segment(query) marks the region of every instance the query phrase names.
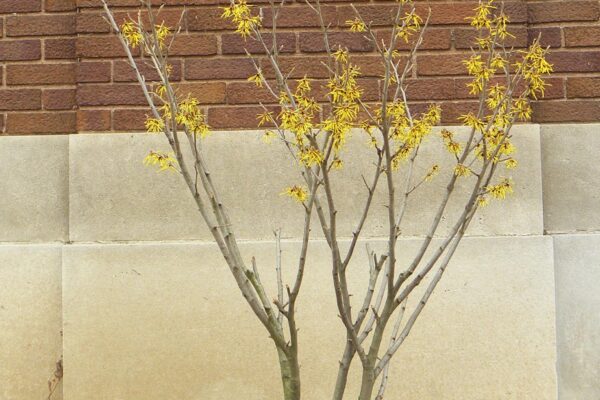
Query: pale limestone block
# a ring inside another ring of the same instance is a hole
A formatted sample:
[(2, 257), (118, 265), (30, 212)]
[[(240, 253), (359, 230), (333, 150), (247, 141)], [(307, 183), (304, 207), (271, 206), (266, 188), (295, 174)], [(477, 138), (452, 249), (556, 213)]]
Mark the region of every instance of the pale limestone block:
[(17, 242), (39, 242), (68, 240), (68, 136), (30, 136), (16, 137), (0, 137), (0, 191), (3, 195), (2, 206), (0, 206), (0, 241)]
[[(61, 268), (61, 247), (50, 245), (0, 245), (0, 400), (21, 400), (46, 399), (49, 393), (48, 382), (54, 375), (56, 364), (62, 354)], [(60, 386), (51, 400), (62, 400), (62, 395)]]
[(600, 231), (600, 163), (597, 158), (600, 151), (600, 124), (560, 124), (560, 125), (542, 125), (542, 141), (544, 217), (545, 230), (550, 233), (565, 233), (581, 231)]
[[(244, 302), (221, 256), (213, 244), (175, 244), (101, 245), (73, 245), (65, 248), (64, 291), (65, 364), (68, 371), (64, 384), (65, 398), (70, 400), (137, 399), (220, 400), (224, 399), (269, 400), (281, 398), (276, 355), (267, 335)], [(478, 399), (556, 400), (554, 286), (551, 238), (540, 237), (491, 237), (466, 239), (402, 350), (394, 360), (388, 394), (389, 399), (451, 400)], [(339, 358), (344, 346), (344, 331), (338, 318), (331, 282), (328, 248), (322, 241), (311, 242), (304, 286), (298, 304), (304, 400), (330, 399)], [(270, 242), (247, 242), (241, 247), (245, 257), (255, 256), (271, 297), (274, 293), (274, 244)], [(361, 244), (351, 267), (350, 286), (357, 299), (364, 290), (367, 259)], [(285, 241), (283, 245), (285, 278), (291, 280), (299, 248), (298, 241)], [(420, 244), (419, 240), (400, 240), (399, 251), (404, 266)], [(358, 383), (355, 369), (348, 391), (348, 398), (355, 398)], [(376, 240), (373, 248), (381, 248), (384, 243)]]
[(558, 358), (559, 394), (561, 400), (595, 400), (600, 398), (600, 292), (597, 287), (600, 280), (600, 235), (563, 235), (554, 237), (556, 278), (557, 324)]
[[(70, 140), (70, 209), (71, 239), (75, 241), (211, 239), (210, 235), (199, 215), (181, 177), (174, 173), (157, 173), (155, 169), (142, 166), (142, 161), (149, 150), (168, 150), (168, 145), (162, 136), (143, 134), (100, 134), (96, 135), (71, 135)], [(218, 132), (203, 141), (211, 173), (221, 193), (222, 201), (229, 210), (237, 236), (244, 239), (271, 239), (273, 229), (282, 228), (286, 237), (300, 237), (303, 218), (302, 208), (281, 193), (285, 187), (302, 183), (297, 164), (280, 143), (263, 144), (260, 132)], [(539, 127), (534, 124), (514, 127), (514, 141), (517, 145), (520, 167), (515, 170), (501, 171), (500, 176), (513, 176), (517, 192), (505, 202), (492, 204), (477, 215), (470, 227), (469, 235), (539, 234), (543, 227), (539, 139)], [(367, 194), (361, 175), (370, 181), (375, 156), (372, 149), (367, 148), (365, 135), (355, 131), (343, 156), (346, 163), (345, 169), (333, 174), (340, 235), (350, 237), (355, 226)], [(421, 150), (424, 156), (416, 166), (415, 182), (424, 176), (434, 161), (442, 165), (442, 173), (434, 181), (421, 187), (409, 201), (402, 229), (405, 236), (419, 236), (426, 232), (444, 192), (446, 183), (452, 172), (452, 157), (444, 150), (440, 138), (434, 135)], [(367, 237), (377, 237), (387, 233), (384, 189), (385, 179), (382, 180), (363, 234)], [(448, 217), (443, 220), (438, 232), (446, 232), (464, 206), (465, 186), (461, 184), (448, 208)], [(396, 177), (401, 187), (404, 181), (402, 168)], [(312, 234), (322, 236), (316, 222)]]

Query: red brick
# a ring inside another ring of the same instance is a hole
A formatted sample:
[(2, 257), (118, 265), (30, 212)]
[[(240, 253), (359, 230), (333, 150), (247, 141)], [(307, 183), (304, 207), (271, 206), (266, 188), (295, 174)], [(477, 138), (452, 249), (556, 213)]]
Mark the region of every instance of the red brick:
[(0, 110), (6, 111), (7, 110), (37, 110), (41, 108), (41, 90), (37, 89), (0, 89)]
[[(443, 2), (423, 4), (417, 4), (416, 13), (424, 19), (428, 16), (428, 8), (431, 8), (431, 16), (429, 22), (430, 25), (463, 25), (467, 23), (466, 18), (473, 16), (477, 2), (469, 1), (460, 1), (462, 2), (451, 3)], [(360, 5), (355, 7), (366, 23), (370, 23), (374, 26), (383, 26), (392, 24), (396, 14), (398, 5), (383, 4), (365, 5)], [(527, 10), (526, 5), (520, 2), (507, 2), (505, 5), (505, 11), (508, 15), (513, 23), (525, 22), (527, 19)], [(347, 20), (355, 19), (356, 14), (350, 6), (340, 6), (338, 9), (340, 26)]]
[[(258, 104), (259, 102), (265, 104), (277, 104), (278, 100), (266, 87), (260, 88), (253, 83), (245, 82), (232, 82), (227, 84), (227, 104)], [(358, 85), (363, 90), (362, 101), (372, 101), (379, 100), (380, 96), (379, 83), (378, 79), (358, 79)], [(310, 96), (319, 102), (328, 102), (327, 96), (328, 90), (326, 86), (327, 80), (314, 80), (311, 82), (312, 90)], [(296, 81), (292, 80), (288, 81), (291, 90), (295, 90), (296, 85)], [(271, 86), (277, 93), (275, 81), (270, 81)]]
[(564, 28), (565, 36), (565, 42), (567, 47), (575, 47), (596, 46), (600, 46), (600, 26), (578, 26), (574, 27), (568, 27)]
[[(252, 54), (265, 54), (264, 46), (257, 41), (250, 39), (245, 40), (237, 34), (223, 34), (221, 40), (221, 50), (222, 54), (246, 54), (246, 50)], [(296, 49), (296, 37), (295, 33), (277, 33), (277, 44), (280, 53), (293, 53)], [(264, 36), (265, 42), (270, 49), (272, 45), (272, 34), (265, 34)]]
[(553, 64), (555, 72), (596, 72), (600, 70), (600, 51), (582, 51), (578, 52), (558, 51), (550, 52), (547, 58), (549, 62)]
[(75, 33), (75, 16), (68, 14), (50, 14), (48, 15), (19, 15), (6, 17), (6, 32), (7, 36), (28, 36), (51, 35), (69, 35)]
[[(423, 41), (419, 49), (422, 50), (441, 50), (450, 49), (451, 45), (451, 29), (430, 28), (425, 31), (423, 37)], [(419, 37), (415, 35), (410, 38), (408, 43), (401, 39), (396, 40), (396, 44), (395, 49), (400, 50), (411, 50)], [(376, 33), (380, 44), (382, 40), (388, 47), (391, 39), (391, 30), (387, 30), (383, 31), (380, 31)]]
[(110, 82), (111, 78), (111, 67), (112, 67), (110, 62), (93, 62), (95, 61), (89, 62), (84, 61), (77, 64), (77, 82), (80, 83), (106, 82)]
[[(186, 15), (182, 15), (185, 10), (180, 8), (174, 9), (168, 8), (164, 8), (159, 11), (158, 7), (154, 7), (154, 23), (159, 24), (163, 23), (170, 28), (174, 30), (179, 26), (179, 23), (185, 24)], [(132, 13), (131, 11), (121, 12), (116, 11), (114, 14), (115, 21), (120, 25), (125, 22), (131, 20), (131, 18), (135, 19), (137, 23), (138, 16), (137, 13)], [(152, 22), (148, 16), (149, 15), (142, 7), (142, 11), (140, 17), (142, 25), (149, 30)], [(183, 31), (185, 31), (185, 25), (183, 27)], [(137, 8), (139, 11), (139, 2)]]
[(111, 112), (108, 110), (79, 110), (77, 113), (77, 132), (87, 132), (92, 131), (96, 132), (101, 131), (111, 131)]
[(226, 84), (222, 82), (203, 82), (201, 83), (184, 83), (175, 85), (176, 90), (181, 96), (185, 97), (189, 94), (198, 99), (201, 104), (221, 104), (225, 102)]
[(76, 0), (45, 0), (44, 5), (44, 10), (48, 12), (74, 11), (75, 11), (77, 7), (76, 4)]
[[(300, 28), (307, 27), (320, 28), (321, 26), (319, 17), (313, 10), (304, 3), (287, 5), (280, 9), (276, 23), (278, 28)], [(322, 6), (321, 9), (325, 26), (334, 27), (338, 25), (338, 17), (336, 7), (332, 6)], [(266, 27), (272, 27), (272, 14), (270, 4), (260, 8), (263, 10), (263, 25)], [(343, 24), (345, 22), (340, 20), (339, 24)]]
[(600, 77), (567, 77), (567, 98), (589, 98), (600, 97)]
[(145, 105), (147, 103), (142, 90), (137, 84), (114, 84), (112, 85), (80, 85), (77, 94), (77, 103), (81, 106), (106, 106), (129, 105)]
[[(257, 129), (257, 120), (256, 116), (265, 111), (261, 106), (238, 107), (212, 107), (208, 109), (208, 123), (211, 128), (216, 129), (250, 128)], [(275, 113), (279, 112), (277, 107), (267, 107), (267, 109)]]
[(76, 89), (45, 89), (42, 96), (43, 102), (43, 108), (46, 110), (71, 110), (76, 108)]
[[(134, 69), (130, 66), (128, 61), (115, 61), (114, 65), (113, 80), (116, 82), (137, 82), (137, 77)], [(159, 81), (160, 79), (159, 75), (149, 59), (145, 62), (141, 60), (136, 60), (138, 63), (138, 68), (147, 81)], [(181, 64), (181, 60), (170, 60), (170, 63), (173, 67), (173, 71), (170, 80), (173, 81), (180, 81), (182, 72)]]
[(532, 103), (533, 113), (533, 122), (541, 123), (550, 122), (597, 122), (600, 118), (600, 100), (574, 100), (572, 101), (541, 101)]
[(35, 60), (39, 60), (41, 57), (41, 44), (39, 40), (14, 40), (10, 41), (6, 40), (2, 40), (0, 43), (0, 61), (14, 61)]
[(145, 122), (148, 115), (152, 115), (150, 109), (118, 109), (113, 112), (113, 130), (120, 131), (146, 131)]
[[(479, 106), (479, 102), (475, 101), (449, 101), (447, 102), (442, 102), (440, 105), (442, 109), (442, 124), (453, 125), (459, 125), (463, 124), (459, 121), (459, 116), (467, 114), (470, 112), (476, 113)], [(427, 105), (422, 105), (420, 112), (424, 112)]]
[(44, 39), (44, 59), (76, 59), (76, 39), (72, 38), (67, 39)]
[(558, 22), (563, 21), (595, 21), (599, 19), (600, 15), (600, 10), (598, 1), (584, 1), (570, 0), (568, 1), (544, 1), (528, 2), (529, 18), (530, 23)]
[(51, 112), (33, 113), (29, 112), (27, 113), (11, 113), (7, 114), (6, 123), (6, 131), (10, 134), (48, 134), (71, 133), (76, 132), (76, 112)]
[[(476, 30), (472, 28), (459, 28), (454, 30), (453, 34), (455, 47), (458, 49), (462, 49), (477, 48), (475, 41), (478, 34)], [(509, 32), (514, 35), (515, 38), (507, 37), (504, 44), (508, 47), (523, 48), (528, 46), (528, 30), (524, 27), (513, 27), (508, 28)]]
[[(113, 36), (109, 37), (97, 36), (82, 36), (77, 39), (77, 56), (84, 58), (105, 58), (124, 57), (126, 54), (121, 43), (118, 38)], [(133, 54), (139, 54), (138, 48)]]
[[(261, 88), (256, 86), (254, 83), (244, 82), (232, 82), (227, 84), (227, 104), (255, 104), (259, 103), (266, 104), (275, 104), (279, 102), (277, 100), (273, 95), (266, 87)], [(270, 83), (271, 87), (275, 88), (275, 82), (271, 81)]]
[(466, 74), (466, 69), (462, 61), (469, 55), (453, 54), (450, 55), (444, 54), (438, 55), (421, 55), (417, 57), (417, 71), (418, 75), (462, 75)]
[(560, 77), (550, 77), (545, 80), (548, 85), (546, 89), (544, 94), (543, 99), (561, 99), (566, 97), (565, 88), (566, 84), (565, 83), (565, 79)]
[(440, 100), (453, 99), (455, 95), (455, 83), (453, 78), (431, 78), (423, 79), (408, 80), (406, 93), (409, 101), (424, 100), (431, 100), (429, 101)]
[(37, 12), (41, 11), (41, 0), (2, 0), (0, 3), (0, 13), (18, 13), (33, 12)]
[[(209, 5), (220, 5), (229, 4), (230, 0), (152, 0), (152, 4), (155, 6), (159, 6), (167, 3), (170, 6), (191, 6), (200, 5), (204, 6)], [(108, 0), (107, 2), (110, 7), (125, 7), (138, 6), (140, 1), (133, 0)], [(77, 0), (78, 7), (83, 8), (99, 8), (99, 0)], [(269, 1), (267, 0), (253, 0), (251, 4), (266, 3)]]
[[(329, 42), (332, 50), (336, 51), (339, 47), (346, 48), (352, 52), (369, 52), (373, 51), (375, 47), (372, 41), (368, 39), (361, 33), (343, 32), (333, 32), (329, 34)], [(300, 50), (303, 52), (325, 52), (325, 43), (321, 32), (301, 32), (299, 38)]]
[(221, 19), (222, 9), (215, 7), (209, 7), (211, 8), (190, 9), (187, 13), (187, 24), (188, 30), (193, 31), (230, 30), (232, 31), (236, 29), (234, 25), (230, 20)]
[(12, 85), (42, 85), (65, 84), (74, 84), (76, 80), (75, 68), (75, 64), (12, 64), (7, 66), (7, 84)]
[(199, 59), (187, 59), (184, 61), (185, 65), (185, 78), (192, 80), (228, 79), (245, 79), (256, 73), (255, 69), (250, 59), (245, 57), (241, 58)]
[(540, 38), (540, 43), (542, 47), (560, 48), (562, 45), (562, 33), (561, 28), (555, 27), (557, 28), (528, 28), (528, 45), (531, 45), (535, 39)]
[(107, 21), (103, 18), (104, 14), (102, 13), (78, 13), (76, 19), (76, 31), (79, 33), (105, 33), (111, 31), (111, 27)]
[(170, 55), (177, 56), (189, 56), (212, 55), (217, 54), (217, 43), (215, 35), (179, 35), (175, 40), (169, 52)]

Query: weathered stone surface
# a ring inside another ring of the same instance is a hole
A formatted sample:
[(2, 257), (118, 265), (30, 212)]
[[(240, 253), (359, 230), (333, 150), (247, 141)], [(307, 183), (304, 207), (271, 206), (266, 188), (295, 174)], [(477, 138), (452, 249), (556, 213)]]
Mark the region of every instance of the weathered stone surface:
[(0, 208), (0, 241), (11, 242), (42, 242), (68, 240), (68, 138), (64, 136), (25, 136), (21, 137), (0, 137), (0, 192), (4, 195)]
[[(65, 247), (64, 280), (64, 346), (67, 374), (64, 385), (65, 398), (72, 400), (135, 399), (221, 400), (226, 399), (260, 400), (281, 398), (275, 353), (264, 330), (249, 311), (214, 245), (181, 243), (154, 245), (74, 245)], [(552, 239), (540, 237), (491, 237), (466, 239), (392, 367), (388, 398), (432, 399), (529, 399), (533, 400), (556, 399), (554, 303)], [(304, 399), (319, 400), (330, 397), (338, 359), (343, 348), (344, 331), (338, 318), (330, 280), (329, 254), (323, 241), (315, 241), (311, 246), (303, 290), (298, 304)], [(263, 281), (270, 283), (269, 290), (273, 295), (274, 244), (270, 242), (248, 242), (241, 247), (245, 257), (256, 256)], [(364, 288), (366, 255), (359, 251), (351, 268), (350, 290), (358, 295)], [(292, 279), (299, 242), (287, 241), (283, 243), (286, 279)], [(402, 240), (398, 247), (405, 263), (416, 250), (419, 240)], [(357, 379), (351, 379), (348, 398), (355, 398)], [(380, 248), (384, 242), (373, 242), (374, 248)]]
[[(0, 399), (19, 400), (46, 399), (49, 393), (48, 380), (54, 377), (57, 361), (61, 358), (62, 349), (61, 270), (61, 247), (42, 245), (0, 245)], [(63, 395), (59, 386), (52, 399), (61, 400)]]
[(557, 322), (559, 396), (560, 400), (591, 400), (600, 398), (600, 292), (597, 287), (600, 280), (600, 235), (562, 235), (554, 237), (556, 280)]
[[(105, 135), (74, 135), (70, 137), (70, 202), (71, 237), (72, 241), (210, 239), (210, 234), (203, 224), (181, 177), (174, 173), (159, 173), (142, 165), (142, 160), (150, 149), (168, 151), (166, 140), (158, 135), (136, 134), (109, 134)], [(204, 141), (208, 162), (224, 203), (228, 207), (238, 237), (245, 239), (271, 239), (273, 229), (282, 228), (286, 237), (301, 237), (303, 210), (287, 197), (280, 195), (284, 188), (301, 182), (299, 169), (281, 144), (264, 145), (258, 132), (216, 133)], [(517, 192), (505, 202), (492, 204), (481, 211), (474, 220), (469, 231), (470, 235), (541, 234), (543, 225), (540, 163), (539, 130), (538, 125), (516, 126), (514, 134), (520, 165), (516, 170), (500, 171), (499, 176), (513, 176)], [(338, 229), (342, 236), (351, 236), (367, 194), (361, 175), (370, 181), (375, 156), (365, 144), (366, 138), (357, 131), (344, 154), (345, 168), (333, 175), (339, 220)], [(422, 148), (422, 161), (415, 166), (415, 183), (421, 179), (435, 162), (442, 166), (442, 173), (431, 182), (420, 187), (410, 198), (402, 228), (404, 236), (420, 236), (426, 232), (444, 192), (447, 180), (452, 173), (453, 161), (436, 135)], [(384, 184), (382, 180), (364, 233), (366, 237), (377, 237), (387, 233)], [(439, 232), (443, 233), (454, 223), (453, 217), (463, 209), (466, 192), (463, 184), (448, 206), (448, 216), (443, 219)], [(403, 178), (399, 172), (396, 178), (402, 187)], [(321, 228), (315, 225), (313, 233), (318, 236)]]
[(544, 219), (545, 230), (550, 233), (590, 232), (600, 230), (600, 164), (598, 160), (598, 149), (600, 149), (600, 124), (563, 124), (559, 125), (542, 125), (542, 140)]

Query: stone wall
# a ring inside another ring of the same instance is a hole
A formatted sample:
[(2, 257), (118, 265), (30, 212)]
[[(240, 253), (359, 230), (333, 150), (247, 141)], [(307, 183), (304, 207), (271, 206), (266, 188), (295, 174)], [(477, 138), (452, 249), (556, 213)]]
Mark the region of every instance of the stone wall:
[[(149, 149), (165, 146), (160, 136), (141, 134), (91, 134), (87, 135), (0, 137), (0, 189), (4, 197), (0, 220), (0, 400), (27, 400), (45, 398), (56, 361), (64, 354), (65, 377), (56, 400), (141, 399), (213, 400), (230, 399), (259, 400), (280, 398), (275, 355), (267, 337), (240, 296), (220, 256), (199, 219), (178, 176), (145, 168), (141, 161)], [(596, 162), (600, 125), (520, 125), (514, 129), (520, 164), (513, 174), (517, 191), (506, 202), (488, 205), (477, 217), (441, 284), (393, 365), (389, 399), (529, 399), (594, 400), (600, 397), (598, 357), (600, 350), (597, 284), (600, 280), (600, 213), (598, 206), (600, 171)], [(291, 274), (298, 249), (300, 209), (279, 194), (284, 186), (297, 182), (296, 168), (277, 144), (266, 146), (255, 132), (217, 132), (205, 141), (215, 179), (223, 183), (225, 204), (229, 204), (245, 257), (256, 256), (265, 280), (273, 283), (274, 244), (271, 230), (283, 228), (284, 269)], [(331, 293), (326, 243), (317, 234), (311, 248), (305, 286), (298, 304), (305, 400), (321, 400), (329, 397), (344, 335)], [(368, 165), (359, 133), (351, 141), (347, 167), (340, 174), (340, 230), (349, 237), (353, 223), (351, 216), (362, 196), (358, 168)], [(427, 208), (442, 188), (434, 181), (408, 205), (410, 214), (399, 246), (403, 261), (409, 258), (423, 236), (423, 221), (430, 218)], [(376, 197), (372, 223), (365, 228), (365, 239), (378, 247), (384, 235), (381, 201)], [(364, 279), (365, 253), (360, 251), (352, 264), (351, 287), (358, 292)]]

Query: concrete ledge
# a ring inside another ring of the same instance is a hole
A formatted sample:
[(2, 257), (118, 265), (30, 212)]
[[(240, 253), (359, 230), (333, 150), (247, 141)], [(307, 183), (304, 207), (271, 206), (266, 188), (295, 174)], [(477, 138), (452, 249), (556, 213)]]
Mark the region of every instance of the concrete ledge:
[(68, 240), (68, 136), (34, 136), (16, 137), (0, 137), (0, 191), (3, 195), (2, 204), (0, 208), (0, 242), (47, 242)]
[[(65, 398), (93, 400), (107, 399), (258, 400), (281, 398), (274, 353), (266, 335), (244, 303), (215, 246), (207, 244), (143, 244), (137, 245), (74, 245), (64, 247), (64, 338), (65, 366), (69, 372), (64, 381)], [(389, 398), (438, 399), (556, 399), (554, 303), (554, 288), (551, 238), (541, 237), (466, 238), (445, 277), (393, 366)], [(343, 348), (343, 330), (337, 318), (331, 284), (326, 243), (312, 242), (304, 289), (298, 304), (305, 400), (321, 400), (330, 396), (337, 362)], [(248, 242), (242, 249), (245, 256), (256, 255), (264, 281), (273, 282), (274, 244), (267, 242)], [(362, 293), (366, 261), (364, 252), (356, 254), (350, 286), (355, 293)], [(298, 242), (284, 242), (284, 267), (289, 279), (298, 251)], [(421, 241), (402, 240), (399, 249), (406, 261)], [(356, 382), (349, 389), (348, 398), (355, 398)]]
[(600, 398), (600, 292), (597, 287), (600, 280), (600, 234), (594, 235), (562, 235), (554, 237), (556, 280), (559, 394), (560, 400), (592, 400)]
[[(61, 263), (61, 246), (33, 245), (0, 245), (0, 399), (19, 400), (46, 399), (49, 393), (47, 381), (54, 376), (55, 366), (62, 354)], [(52, 399), (62, 400), (60, 387)]]
[(600, 124), (563, 124), (559, 125), (542, 125), (542, 147), (544, 199), (544, 228), (549, 233), (567, 233), (600, 231), (600, 163), (598, 159), (600, 148)]
[[(162, 136), (143, 134), (109, 134), (105, 135), (71, 135), (70, 140), (70, 223), (71, 241), (180, 240), (200, 239), (210, 241), (210, 234), (201, 221), (180, 176), (174, 173), (159, 173), (142, 165), (142, 160), (150, 149), (168, 150), (168, 145)], [(229, 207), (238, 238), (247, 239), (272, 239), (272, 230), (281, 227), (287, 237), (301, 237), (303, 214), (298, 205), (280, 194), (284, 188), (301, 182), (299, 169), (281, 144), (264, 145), (258, 132), (217, 132), (204, 141), (212, 174), (222, 192), (223, 202)], [(539, 125), (522, 125), (514, 128), (514, 141), (518, 148), (519, 168), (498, 174), (512, 176), (516, 183), (516, 194), (505, 202), (491, 205), (480, 212), (470, 227), (470, 235), (522, 235), (541, 234), (543, 230), (539, 135)], [(366, 138), (357, 131), (353, 137), (344, 156), (346, 167), (335, 175), (340, 234), (350, 237), (366, 194), (360, 174), (371, 172), (374, 154), (365, 144)], [(442, 173), (430, 184), (424, 185), (409, 201), (403, 232), (404, 236), (420, 236), (426, 232), (452, 169), (453, 161), (436, 136), (422, 150), (423, 157), (416, 167), (416, 177), (424, 176), (434, 162), (442, 165)], [(378, 237), (387, 233), (382, 223), (386, 219), (383, 197), (375, 197), (371, 220), (364, 230), (365, 237)], [(442, 223), (440, 232), (444, 232), (454, 222), (452, 217), (462, 210), (462, 202), (457, 200), (450, 203), (448, 216)], [(466, 192), (459, 188), (455, 199), (465, 198)], [(313, 233), (318, 237), (321, 229), (315, 226)]]

